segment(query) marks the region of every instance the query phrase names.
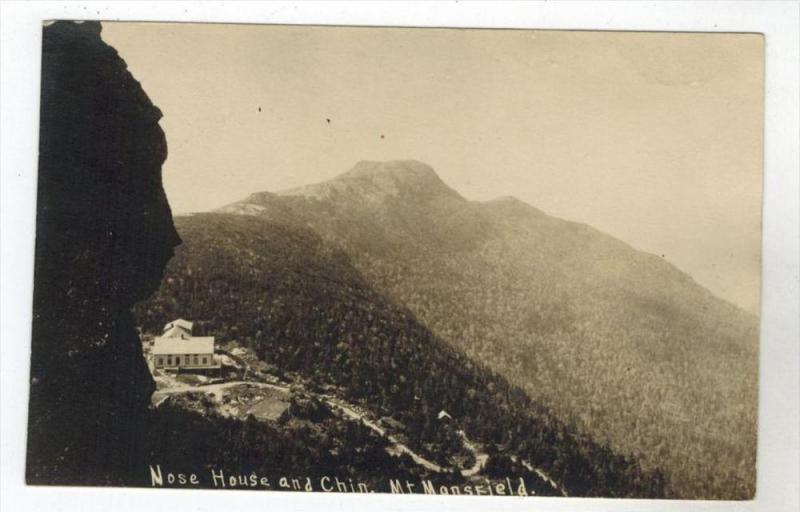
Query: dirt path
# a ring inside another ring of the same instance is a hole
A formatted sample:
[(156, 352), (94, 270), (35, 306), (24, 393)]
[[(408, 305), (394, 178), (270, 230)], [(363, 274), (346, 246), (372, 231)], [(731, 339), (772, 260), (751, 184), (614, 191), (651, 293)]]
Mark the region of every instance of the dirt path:
[(215, 401), (221, 402), (223, 397), (223, 391), (228, 388), (244, 384), (255, 387), (273, 389), (288, 393), (290, 387), (252, 381), (230, 381), (222, 383), (192, 385), (181, 383), (171, 387), (156, 390), (152, 396), (152, 402), (157, 408), (169, 395), (180, 394), (190, 392), (198, 392), (212, 395)]
[(423, 457), (412, 450), (406, 445), (393, 436), (387, 433), (385, 429), (381, 427), (377, 424), (366, 418), (365, 413), (357, 411), (356, 409), (337, 398), (327, 395), (321, 395), (328, 405), (341, 411), (347, 416), (356, 421), (361, 421), (366, 426), (381, 436), (387, 439), (392, 445), (388, 450), (394, 454), (407, 454), (419, 465), (424, 467), (429, 470), (437, 473), (442, 472), (441, 466)]
[[(354, 421), (359, 421), (392, 444), (386, 450), (393, 455), (407, 454), (416, 464), (436, 473), (440, 473), (444, 470), (441, 466), (417, 453), (388, 432), (378, 424), (368, 418), (367, 412), (332, 395), (324, 394), (317, 395), (330, 407), (340, 411), (347, 417)], [(155, 391), (152, 398), (153, 405), (157, 407), (163, 403), (169, 396), (189, 392), (199, 392), (212, 395), (215, 402), (220, 405), (221, 412), (230, 413), (221, 406), (223, 401), (224, 391), (229, 388), (245, 384), (251, 386), (278, 390), (289, 394), (290, 389), (288, 385), (280, 385), (254, 381), (237, 380), (222, 383), (190, 385), (178, 381), (170, 376), (162, 375), (158, 380), (160, 384), (168, 386)], [(489, 458), (488, 454), (480, 450), (478, 446), (469, 439), (464, 431), (460, 430), (458, 432), (466, 449), (473, 453), (475, 461), (471, 467), (461, 469), (461, 476), (468, 478), (478, 475), (484, 468)], [(534, 473), (557, 492), (566, 497), (567, 493), (545, 472), (526, 461), (520, 462), (525, 468)], [(515, 463), (519, 460), (515, 455), (509, 456)], [(241, 359), (245, 366), (246, 371), (250, 369), (248, 364)]]
[[(479, 450), (477, 446), (469, 440), (464, 431), (460, 430), (458, 432), (465, 447), (472, 452), (475, 458), (475, 462), (471, 468), (463, 469), (461, 472), (462, 476), (469, 477), (478, 474), (485, 466), (488, 460), (488, 454)], [(543, 470), (534, 466), (527, 461), (522, 461), (521, 464), (530, 471), (535, 473), (538, 477), (549, 485), (557, 492), (567, 498), (567, 493)], [(518, 457), (511, 455), (510, 458), (515, 462), (519, 461)]]
[[(376, 423), (368, 419), (366, 413), (358, 410), (353, 406), (331, 395), (318, 395), (330, 407), (340, 411), (347, 417), (355, 421), (359, 421), (382, 437), (388, 440), (393, 445), (388, 449), (395, 454), (407, 454), (419, 465), (433, 472), (442, 472), (442, 467), (415, 452)], [(252, 381), (231, 381), (223, 383), (200, 385), (190, 385), (174, 381), (176, 385), (158, 390), (153, 394), (153, 403), (157, 407), (172, 395), (190, 392), (198, 392), (212, 395), (214, 399), (218, 404), (222, 402), (225, 390), (232, 387), (245, 384), (257, 387), (274, 389), (289, 393), (289, 386), (284, 386)], [(466, 476), (475, 475), (482, 467), (482, 465), (474, 471), (471, 467)]]
[(461, 472), (462, 476), (469, 477), (476, 475), (483, 469), (489, 457), (487, 453), (479, 451), (478, 447), (468, 439), (464, 431), (460, 430), (457, 432), (461, 436), (464, 447), (468, 449), (473, 455), (475, 459), (475, 462), (472, 467), (464, 469)]
[[(530, 471), (534, 472), (538, 476), (544, 481), (550, 485), (554, 490), (558, 492), (564, 497), (568, 497), (567, 492), (562, 488), (543, 470), (534, 466), (527, 461), (522, 461), (521, 463), (524, 467)], [(511, 458), (514, 462), (518, 462), (518, 458), (511, 454)]]
[[(328, 395), (320, 395), (329, 405), (338, 409), (353, 420), (362, 422), (368, 427), (392, 443), (391, 452), (395, 454), (407, 453), (418, 464), (434, 472), (442, 472), (441, 466), (421, 456), (402, 443), (393, 436), (387, 433), (385, 429), (366, 418), (366, 413), (357, 410), (350, 405), (335, 397)], [(464, 431), (458, 430), (459, 434), (465, 447), (474, 454), (475, 462), (470, 468), (461, 469), (461, 475), (468, 478), (479, 474), (485, 466), (489, 458), (488, 454), (480, 450), (466, 435)], [(534, 466), (526, 461), (522, 461), (522, 465), (549, 485), (557, 492), (566, 497), (567, 493), (541, 469)], [(518, 458), (512, 455), (511, 459), (517, 463)]]

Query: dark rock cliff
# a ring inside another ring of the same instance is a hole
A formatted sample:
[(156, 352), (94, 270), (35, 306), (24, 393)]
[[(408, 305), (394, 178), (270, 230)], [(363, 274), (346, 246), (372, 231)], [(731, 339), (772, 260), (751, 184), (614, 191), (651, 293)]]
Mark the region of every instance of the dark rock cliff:
[(155, 387), (142, 354), (141, 345), (129, 308), (156, 290), (175, 246), (180, 243), (161, 182), (161, 166), (167, 155), (165, 136), (158, 123), (161, 116), (115, 50), (101, 40), (99, 22), (56, 22), (43, 29), (40, 147), (33, 316), (27, 478), (32, 484), (110, 484), (130, 482), (134, 472), (141, 473), (142, 444), (147, 436), (150, 396)]

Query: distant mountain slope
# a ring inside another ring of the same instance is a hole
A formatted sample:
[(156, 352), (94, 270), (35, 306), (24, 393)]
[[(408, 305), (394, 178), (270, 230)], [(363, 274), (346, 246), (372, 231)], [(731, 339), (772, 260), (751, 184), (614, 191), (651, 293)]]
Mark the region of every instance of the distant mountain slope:
[(445, 409), (471, 439), (509, 457), (513, 456), (544, 469), (572, 495), (627, 496), (662, 496), (664, 483), (659, 474), (642, 472), (634, 459), (619, 457), (587, 436), (577, 435), (505, 379), (466, 357), (461, 350), (443, 342), (417, 321), (414, 314), (378, 293), (352, 264), (349, 256), (327, 243), (309, 229), (245, 215), (201, 214), (176, 218), (176, 226), (183, 240), (169, 266), (159, 293), (136, 309), (142, 328), (154, 332), (168, 319), (180, 316), (193, 318), (198, 333), (212, 333), (223, 340), (236, 339), (252, 348), (260, 357), (283, 371), (298, 372), (315, 383), (338, 386), (350, 401), (363, 403), (378, 415), (390, 416), (405, 425), (409, 445), (436, 453), (450, 449), (436, 414)]
[(524, 388), (531, 397), (545, 404), (571, 425), (611, 444), (616, 451), (641, 454), (649, 467), (663, 467), (669, 477), (669, 493), (682, 497), (732, 498), (753, 496), (755, 475), (758, 318), (718, 299), (664, 259), (637, 250), (586, 225), (556, 219), (512, 197), (482, 203), (468, 201), (446, 186), (430, 167), (416, 161), (360, 162), (353, 170), (327, 182), (276, 193), (259, 193), (219, 210), (227, 213), (255, 215), (278, 222), (306, 226), (350, 255), (354, 266), (379, 290), (410, 309), (434, 333)]

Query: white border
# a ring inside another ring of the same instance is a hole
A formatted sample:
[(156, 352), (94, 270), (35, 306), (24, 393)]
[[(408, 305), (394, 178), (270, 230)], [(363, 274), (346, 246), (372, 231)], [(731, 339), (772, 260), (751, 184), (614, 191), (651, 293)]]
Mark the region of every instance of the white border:
[[(2, 412), (0, 416), (0, 508), (4, 510), (46, 510), (119, 511), (155, 509), (210, 511), (227, 510), (297, 510), (361, 508), (390, 510), (434, 510), (443, 507), (456, 510), (610, 510), (799, 511), (798, 412), (798, 350), (800, 307), (798, 299), (800, 229), (798, 225), (798, 168), (798, 80), (800, 9), (795, 2), (725, 2), (539, 2), (509, 3), (465, 2), (389, 3), (205, 2), (74, 2), (6, 3), (2, 5), (2, 56), (0, 155), (2, 165), (0, 251), (2, 298), (0, 313), (0, 365)], [(767, 70), (765, 187), (758, 491), (752, 502), (650, 502), (626, 500), (535, 498), (485, 498), (324, 494), (80, 488), (30, 488), (23, 484), (35, 205), (41, 20), (72, 19), (241, 22), (262, 23), (544, 28), (563, 29), (759, 32), (766, 34)]]

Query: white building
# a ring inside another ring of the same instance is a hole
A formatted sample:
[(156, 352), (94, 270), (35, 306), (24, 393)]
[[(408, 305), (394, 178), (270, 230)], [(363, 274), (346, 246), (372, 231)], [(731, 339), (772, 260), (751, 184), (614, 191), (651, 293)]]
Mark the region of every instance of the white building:
[(191, 335), (192, 327), (192, 322), (180, 318), (165, 325), (162, 336), (155, 338), (151, 352), (154, 369), (214, 369), (219, 368), (214, 358), (215, 340), (213, 336), (203, 337), (195, 337)]

